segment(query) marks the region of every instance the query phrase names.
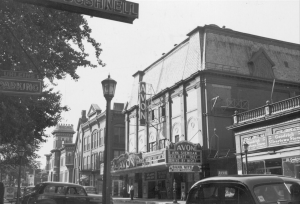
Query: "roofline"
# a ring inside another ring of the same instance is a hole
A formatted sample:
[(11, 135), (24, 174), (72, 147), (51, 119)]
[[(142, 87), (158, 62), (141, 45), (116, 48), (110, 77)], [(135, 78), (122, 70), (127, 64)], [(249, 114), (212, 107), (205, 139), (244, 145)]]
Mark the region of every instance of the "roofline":
[(176, 49), (180, 46), (187, 42), (189, 39), (190, 38), (187, 38), (179, 44), (177, 45), (164, 55), (157, 60), (142, 71), (140, 71), (144, 73), (154, 65), (165, 58), (169, 55)]
[(258, 41), (266, 43), (275, 45), (279, 45), (283, 47), (294, 48), (292, 49), (300, 50), (300, 44), (274, 39), (260, 36), (241, 32), (226, 28), (222, 28), (211, 25), (206, 25), (202, 27), (200, 26), (197, 27), (187, 34), (187, 36), (190, 36), (196, 32), (201, 30), (207, 33), (211, 33), (215, 32), (225, 34), (231, 36), (237, 37), (245, 39), (250, 39), (254, 41)]

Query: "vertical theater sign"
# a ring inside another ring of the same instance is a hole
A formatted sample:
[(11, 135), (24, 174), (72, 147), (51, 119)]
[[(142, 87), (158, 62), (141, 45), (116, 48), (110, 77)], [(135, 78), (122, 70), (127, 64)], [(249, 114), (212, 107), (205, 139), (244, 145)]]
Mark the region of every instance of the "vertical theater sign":
[(88, 15), (106, 19), (127, 23), (131, 23), (132, 24), (135, 19), (138, 18), (139, 9), (139, 5), (136, 3), (123, 0), (16, 0), (14, 1), (25, 3), (47, 7), (76, 13)]

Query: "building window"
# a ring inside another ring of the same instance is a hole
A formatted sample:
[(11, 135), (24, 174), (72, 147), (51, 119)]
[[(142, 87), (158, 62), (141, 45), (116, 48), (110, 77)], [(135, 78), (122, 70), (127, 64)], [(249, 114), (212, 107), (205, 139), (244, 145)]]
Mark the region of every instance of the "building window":
[(97, 132), (97, 148), (99, 145), (99, 132)]
[(159, 141), (159, 149), (162, 149), (166, 147), (166, 139), (163, 139)]
[(65, 172), (64, 181), (67, 182), (68, 182), (68, 171), (66, 170)]
[(83, 157), (83, 169), (86, 169), (86, 159), (87, 158)]
[(149, 111), (149, 121), (151, 121), (155, 120), (155, 118), (157, 110), (153, 109)]
[(123, 154), (125, 153), (125, 151), (115, 150), (114, 151), (114, 158), (118, 157)]
[(100, 162), (103, 162), (103, 152), (99, 152), (99, 158)]
[(123, 127), (114, 127), (114, 143), (120, 143), (118, 144), (122, 143), (125, 143), (125, 128)]
[(90, 167), (90, 156), (87, 156), (87, 169), (91, 168)]
[(100, 145), (101, 147), (104, 143), (104, 136), (102, 128), (100, 131)]
[(94, 141), (93, 143), (94, 139), (94, 134), (92, 134), (91, 137), (91, 149), (95, 148), (94, 147)]
[(156, 147), (157, 149), (156, 145), (157, 147), (156, 142), (151, 142), (153, 143), (149, 143), (149, 147), (150, 153), (152, 151), (156, 151)]
[(165, 105), (161, 106), (160, 108), (161, 114), (160, 112), (161, 116), (161, 117), (165, 117), (166, 115), (166, 109)]
[(175, 143), (179, 142), (179, 135), (175, 135)]
[(90, 150), (90, 144), (91, 140), (90, 142), (90, 136), (88, 136), (87, 139), (87, 150)]
[(86, 149), (86, 138), (84, 138), (83, 141), (83, 151), (87, 150)]
[(94, 169), (94, 155), (91, 155), (91, 168)]

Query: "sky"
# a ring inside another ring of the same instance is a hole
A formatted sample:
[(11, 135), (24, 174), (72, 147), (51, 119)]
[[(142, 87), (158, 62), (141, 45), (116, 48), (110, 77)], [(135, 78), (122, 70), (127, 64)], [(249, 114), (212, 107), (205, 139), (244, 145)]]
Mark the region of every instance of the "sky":
[[(107, 78), (109, 74), (117, 83), (115, 95), (111, 102), (126, 103), (130, 95), (133, 79), (132, 75), (138, 71), (146, 68), (162, 56), (162, 53), (168, 53), (175, 45), (180, 43), (187, 38), (187, 34), (198, 26), (214, 24), (220, 27), (224, 26), (233, 30), (283, 41), (300, 44), (300, 0), (280, 0), (276, 1), (266, 0), (239, 0), (233, 1), (220, 0), (129, 0), (139, 4), (139, 18), (134, 20), (133, 24), (129, 24), (95, 17), (85, 16), (92, 31), (92, 36), (100, 43), (103, 51), (100, 57), (106, 65), (105, 67), (99, 67), (94, 69), (78, 67), (77, 73), (81, 78), (76, 82), (68, 77), (66, 79), (56, 82), (59, 84), (54, 88), (62, 93), (62, 104), (69, 107), (70, 111), (62, 114), (63, 119), (60, 123), (73, 125), (76, 132), (78, 120), (81, 116), (81, 111), (85, 109), (88, 113), (91, 104), (98, 104), (103, 112), (106, 108), (106, 102), (103, 96), (101, 81)], [(41, 168), (45, 167), (46, 160), (44, 154), (49, 154), (53, 146), (53, 139), (51, 135), (38, 153), (42, 157), (38, 160), (42, 163)], [(90, 54), (90, 59), (96, 64), (92, 47), (87, 45), (86, 48)], [(50, 135), (54, 127), (46, 129), (46, 133)], [(74, 142), (76, 134), (74, 134)]]

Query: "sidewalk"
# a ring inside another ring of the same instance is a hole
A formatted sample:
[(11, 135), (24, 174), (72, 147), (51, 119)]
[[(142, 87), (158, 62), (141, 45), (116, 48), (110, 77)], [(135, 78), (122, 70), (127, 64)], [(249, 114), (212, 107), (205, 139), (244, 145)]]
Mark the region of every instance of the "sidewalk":
[[(173, 204), (173, 200), (169, 199), (155, 199), (138, 198), (134, 198), (132, 201), (130, 198), (114, 197), (113, 198), (114, 204), (147, 204)], [(180, 204), (184, 204), (187, 202), (185, 201), (177, 200), (177, 203)]]

